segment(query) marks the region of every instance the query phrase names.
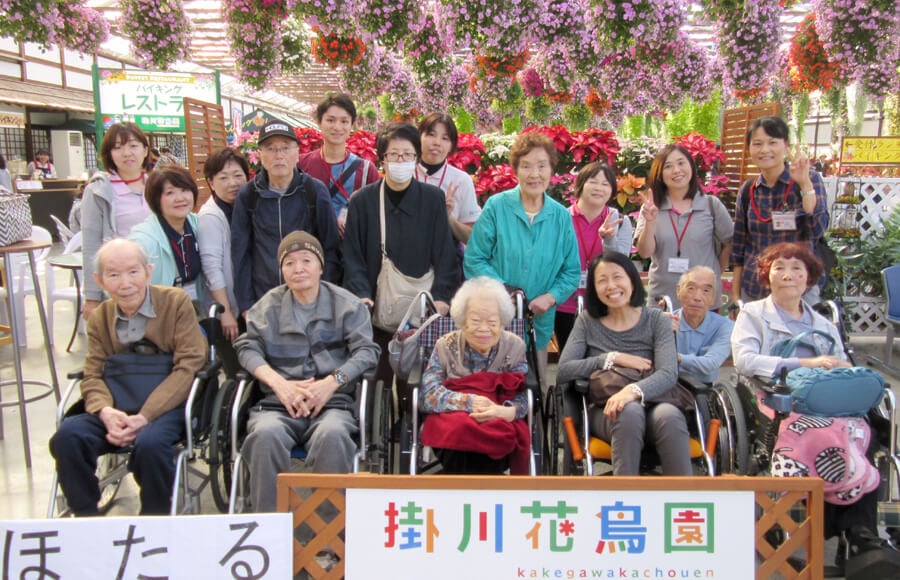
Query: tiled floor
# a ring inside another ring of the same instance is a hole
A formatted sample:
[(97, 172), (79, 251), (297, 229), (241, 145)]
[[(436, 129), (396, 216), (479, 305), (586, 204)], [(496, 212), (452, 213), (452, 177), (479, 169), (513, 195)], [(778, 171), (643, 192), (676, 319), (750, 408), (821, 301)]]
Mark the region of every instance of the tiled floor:
[[(52, 396), (27, 405), (33, 467), (29, 470), (25, 468), (19, 413), (16, 407), (3, 409), (3, 439), (0, 443), (0, 519), (25, 519), (46, 517), (54, 464), (46, 444), (55, 429), (56, 404)], [(66, 373), (80, 368), (86, 349), (86, 338), (80, 334), (76, 339), (71, 353), (65, 352), (74, 320), (73, 304), (60, 302), (56, 306), (53, 349), (61, 391), (67, 386)], [(28, 347), (21, 350), (26, 378), (50, 381), (51, 375), (41, 341), (40, 323), (35, 300), (29, 296), (26, 305)], [(124, 485), (110, 514), (125, 515), (136, 513), (139, 507), (134, 483), (129, 478)], [(864, 364), (869, 354), (882, 358), (884, 351), (884, 337), (879, 337), (853, 339), (857, 352), (857, 363)], [(0, 380), (14, 380), (12, 345), (0, 346)], [(11, 400), (15, 394), (15, 385), (2, 387), (2, 401)], [(203, 497), (203, 513), (216, 513), (209, 497)], [(58, 285), (68, 285), (68, 272), (60, 271), (56, 274)], [(900, 384), (900, 374), (887, 376), (895, 385)], [(900, 366), (900, 353), (895, 352), (895, 362)], [(833, 542), (829, 542), (830, 551), (833, 555)], [(26, 387), (28, 393), (35, 393), (34, 389)], [(53, 251), (57, 253), (61, 250), (57, 246)]]

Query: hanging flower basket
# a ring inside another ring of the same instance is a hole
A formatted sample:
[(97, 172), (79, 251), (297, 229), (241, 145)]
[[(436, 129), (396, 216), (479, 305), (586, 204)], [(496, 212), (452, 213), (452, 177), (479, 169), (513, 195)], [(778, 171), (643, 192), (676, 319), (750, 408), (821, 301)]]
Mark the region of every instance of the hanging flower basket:
[(120, 4), (122, 10), (119, 22), (119, 28), (123, 35), (130, 40), (132, 52), (145, 68), (166, 70), (177, 61), (187, 60), (190, 54), (192, 27), (181, 0), (122, 0)]
[(60, 2), (59, 7), (60, 26), (57, 32), (57, 42), (62, 46), (84, 54), (94, 54), (109, 37), (109, 24), (100, 12), (76, 3)]
[[(290, 0), (223, 0), (222, 9), (226, 19), (226, 31), (231, 43), (231, 50), (234, 56), (237, 75), (241, 82), (254, 90), (263, 90), (270, 79), (278, 76), (281, 72), (282, 58), (289, 59), (291, 55), (290, 40), (286, 48), (283, 43), (282, 26)], [(292, 63), (299, 66), (299, 61)]]
[(35, 43), (44, 48), (49, 48), (50, 44), (56, 42), (56, 31), (59, 24), (58, 2), (53, 0), (0, 0), (0, 14), (4, 14), (0, 19), (0, 36), (8, 36), (17, 41)]
[(607, 112), (611, 107), (611, 102), (607, 99), (601, 96), (595, 88), (590, 88), (585, 99), (585, 104), (594, 115), (601, 116)]
[(513, 54), (484, 54), (476, 55), (475, 60), (478, 74), (489, 77), (514, 78), (524, 67), (528, 58), (528, 53), (526, 49), (520, 52)]
[(809, 13), (797, 27), (796, 32), (792, 38), (789, 53), (789, 60), (791, 83), (792, 89), (799, 92), (808, 93), (818, 90), (826, 92), (830, 89), (839, 70), (839, 64), (831, 61), (820, 39), (816, 29), (816, 17), (815, 13)]
[(352, 36), (342, 36), (336, 33), (326, 34), (320, 27), (314, 27), (317, 36), (312, 41), (312, 52), (315, 59), (319, 62), (335, 69), (342, 65), (353, 66), (361, 62), (366, 52), (366, 46), (359, 38)]

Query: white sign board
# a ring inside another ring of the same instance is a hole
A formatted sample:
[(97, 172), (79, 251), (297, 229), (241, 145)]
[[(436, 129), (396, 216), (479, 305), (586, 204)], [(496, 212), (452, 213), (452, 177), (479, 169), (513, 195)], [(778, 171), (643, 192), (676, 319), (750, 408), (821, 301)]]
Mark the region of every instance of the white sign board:
[(345, 573), (348, 580), (371, 579), (372, 570), (390, 570), (391, 579), (530, 578), (710, 578), (733, 580), (751, 580), (755, 577), (754, 542), (754, 498), (752, 492), (635, 491), (411, 490), (347, 489), (346, 528), (347, 556)]
[(292, 514), (250, 514), (227, 516), (121, 517), (44, 520), (7, 520), (0, 522), (0, 542), (0, 578), (80, 578), (89, 579), (160, 578), (193, 580), (211, 578), (248, 578), (281, 580), (292, 577)]

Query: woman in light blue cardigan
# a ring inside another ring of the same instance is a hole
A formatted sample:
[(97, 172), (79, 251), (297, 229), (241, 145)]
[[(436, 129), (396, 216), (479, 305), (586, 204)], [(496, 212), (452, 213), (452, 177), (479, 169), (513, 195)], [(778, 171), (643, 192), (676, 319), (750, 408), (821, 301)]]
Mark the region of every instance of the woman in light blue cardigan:
[(536, 132), (519, 135), (511, 150), (510, 162), (520, 184), (514, 189), (494, 195), (486, 203), (466, 247), (464, 269), (466, 277), (487, 276), (523, 290), (529, 301), (528, 308), (535, 316), (536, 347), (539, 351), (537, 372), (542, 385), (546, 385), (545, 376), (548, 344), (553, 333), (556, 305), (565, 301), (577, 289), (581, 272), (576, 237), (569, 212), (559, 203), (546, 194), (557, 158), (557, 152), (550, 138)]
[(198, 306), (205, 298), (205, 292), (197, 233), (199, 225), (198, 216), (192, 212), (198, 198), (198, 189), (189, 172), (180, 166), (170, 165), (156, 170), (150, 174), (145, 187), (145, 198), (153, 214), (131, 229), (129, 237), (143, 247), (153, 267), (150, 284), (156, 285), (182, 287), (188, 294)]

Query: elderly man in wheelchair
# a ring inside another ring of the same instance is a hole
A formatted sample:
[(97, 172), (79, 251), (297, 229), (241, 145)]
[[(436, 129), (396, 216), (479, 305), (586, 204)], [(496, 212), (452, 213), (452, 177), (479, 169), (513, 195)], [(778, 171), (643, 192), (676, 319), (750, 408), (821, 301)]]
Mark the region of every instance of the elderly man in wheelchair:
[[(84, 413), (70, 412), (50, 441), (50, 449), (57, 462), (58, 479), (72, 512), (78, 516), (99, 515), (100, 490), (96, 472), (98, 456), (125, 448), (131, 448), (129, 467), (140, 486), (141, 514), (169, 514), (175, 475), (175, 447), (184, 436), (185, 427), (183, 407), (195, 375), (206, 362), (206, 342), (198, 324), (189, 296), (180, 288), (150, 286), (152, 266), (142, 248), (130, 240), (115, 239), (104, 244), (96, 254), (94, 280), (111, 297), (100, 305), (88, 321), (88, 349), (81, 386)], [(134, 366), (132, 346), (156, 350), (160, 369), (147, 371), (148, 380), (141, 380)], [(133, 375), (128, 379), (116, 381), (109, 369), (117, 366), (123, 370), (118, 375)]]
[[(805, 244), (780, 243), (770, 247), (759, 257), (758, 268), (761, 284), (772, 292), (767, 298), (744, 305), (737, 317), (732, 338), (733, 359), (739, 375), (737, 389), (751, 424), (751, 436), (756, 436), (757, 469), (769, 468), (773, 476), (818, 476), (825, 480), (825, 537), (841, 536), (837, 570), (849, 579), (900, 578), (900, 554), (878, 536), (877, 517), (880, 476), (872, 461), (879, 448), (879, 428), (884, 432), (888, 422), (875, 411), (886, 393), (882, 379), (869, 369), (850, 366), (838, 328), (801, 300), (803, 295), (822, 274), (822, 264)], [(780, 376), (775, 387), (765, 384)]]
[(364, 303), (344, 289), (320, 280), (324, 270), (324, 254), (319, 241), (306, 232), (295, 231), (284, 238), (277, 251), (284, 284), (269, 291), (247, 313), (247, 330), (235, 344), (241, 366), (257, 379), (262, 397), (251, 409), (247, 428), (248, 434), (241, 448), (249, 469), (249, 508), (257, 512), (275, 512), (276, 481), (278, 473), (290, 471), (291, 451), (297, 445), (305, 446), (307, 467), (318, 473), (350, 473), (357, 445), (353, 438), (359, 428), (353, 413), (355, 382), (368, 370), (376, 366), (381, 351), (373, 339), (369, 312)]

